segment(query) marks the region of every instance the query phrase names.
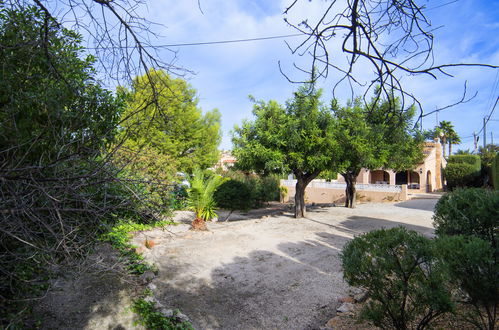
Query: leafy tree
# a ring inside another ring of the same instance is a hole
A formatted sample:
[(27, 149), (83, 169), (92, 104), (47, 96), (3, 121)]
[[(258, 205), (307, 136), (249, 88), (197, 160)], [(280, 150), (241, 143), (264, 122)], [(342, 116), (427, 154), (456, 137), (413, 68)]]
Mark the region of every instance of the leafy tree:
[(397, 110), (398, 115), (394, 116), (393, 106), (398, 106), (398, 102), (388, 101), (382, 102), (375, 98), (369, 106), (372, 112), (368, 112), (364, 103), (361, 98), (357, 98), (345, 107), (339, 108), (334, 101), (332, 106), (336, 119), (336, 124), (334, 132), (334, 137), (339, 145), (336, 155), (339, 164), (339, 173), (344, 177), (346, 184), (346, 207), (355, 207), (355, 188), (356, 180), (362, 168), (375, 169), (383, 167), (397, 170), (411, 168), (416, 164), (421, 161), (423, 156), (421, 143), (423, 138), (410, 128), (415, 109), (411, 108), (402, 112)]
[(118, 218), (146, 219), (137, 201), (144, 197), (139, 188), (129, 185), (120, 179), (119, 171), (110, 161), (106, 149), (114, 140), (124, 102), (123, 98), (103, 89), (96, 80), (93, 57), (85, 55), (81, 45), (81, 37), (51, 19), (42, 11), (34, 7), (10, 7), (0, 4), (0, 85), (0, 213), (0, 289), (1, 295), (0, 328), (15, 328), (10, 317), (19, 317), (26, 309), (24, 305), (48, 287), (49, 265), (59, 264), (70, 259), (74, 260), (87, 253), (90, 246), (103, 231)]
[[(196, 92), (185, 80), (178, 78), (174, 79), (164, 72), (151, 70), (148, 74), (135, 79), (129, 97), (128, 107), (122, 116), (122, 136), (124, 140), (123, 149), (127, 151), (127, 157), (144, 149), (148, 152), (140, 156), (152, 159), (136, 159), (131, 165), (135, 170), (139, 170), (151, 177), (163, 177), (167, 180), (169, 171), (170, 176), (177, 171), (181, 171), (190, 173), (197, 167), (204, 169), (212, 165), (218, 160), (219, 152), (217, 148), (221, 140), (220, 129), (220, 113), (216, 109), (203, 114), (197, 105)], [(157, 103), (147, 103), (152, 98), (152, 94), (156, 94)]]
[(253, 170), (263, 173), (293, 173), (297, 180), (295, 198), (295, 218), (306, 217), (305, 190), (308, 184), (324, 170), (333, 166), (337, 145), (333, 136), (333, 119), (330, 112), (321, 106), (320, 98), (321, 90), (316, 90), (312, 84), (303, 85), (295, 94), (293, 98), (287, 101), (285, 108), (272, 100), (268, 102), (261, 101), (255, 102), (253, 113), (256, 118), (252, 121), (245, 121), (241, 127), (236, 126), (233, 133), (234, 154), (238, 160), (238, 164), (242, 169)]

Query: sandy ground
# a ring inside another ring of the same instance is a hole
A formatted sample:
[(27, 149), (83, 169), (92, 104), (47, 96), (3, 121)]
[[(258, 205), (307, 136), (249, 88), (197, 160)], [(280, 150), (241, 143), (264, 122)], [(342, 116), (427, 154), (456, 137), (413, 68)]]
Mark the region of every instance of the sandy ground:
[[(418, 199), (394, 204), (361, 204), (355, 210), (342, 207), (310, 207), (307, 219), (294, 219), (290, 210), (277, 207), (244, 215), (232, 215), (229, 222), (210, 223), (208, 232), (188, 232), (188, 224), (180, 224), (165, 231), (157, 230), (138, 234), (134, 241), (139, 245), (147, 238), (156, 244), (153, 248), (144, 252), (144, 257), (159, 266), (159, 275), (153, 280), (154, 295), (161, 303), (169, 308), (177, 308), (190, 317), (195, 328), (204, 329), (316, 329), (325, 324), (335, 313), (339, 298), (347, 294), (350, 287), (343, 281), (339, 255), (344, 244), (354, 236), (374, 229), (404, 226), (429, 236), (433, 234), (432, 220), (433, 208), (438, 199)], [(176, 217), (177, 221), (186, 223), (192, 219), (190, 212), (179, 212)]]

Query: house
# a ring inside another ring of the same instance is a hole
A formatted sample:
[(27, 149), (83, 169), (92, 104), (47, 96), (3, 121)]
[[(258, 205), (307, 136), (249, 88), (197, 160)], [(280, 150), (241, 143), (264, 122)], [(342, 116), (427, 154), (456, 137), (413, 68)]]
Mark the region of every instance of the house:
[[(442, 170), (446, 165), (446, 161), (442, 155), (442, 147), (440, 143), (436, 142), (425, 142), (423, 152), (425, 156), (424, 161), (411, 170), (402, 171), (396, 172), (389, 169), (382, 169), (374, 170), (362, 169), (357, 178), (357, 183), (362, 184), (377, 184), (402, 185), (406, 184), (409, 192), (430, 192), (442, 190), (443, 186)], [(338, 175), (338, 182), (344, 182), (343, 176)]]
[(233, 167), (236, 162), (236, 158), (231, 154), (230, 150), (222, 150), (219, 160), (216, 164), (215, 163), (214, 169), (220, 168), (224, 171), (226, 171), (232, 167)]

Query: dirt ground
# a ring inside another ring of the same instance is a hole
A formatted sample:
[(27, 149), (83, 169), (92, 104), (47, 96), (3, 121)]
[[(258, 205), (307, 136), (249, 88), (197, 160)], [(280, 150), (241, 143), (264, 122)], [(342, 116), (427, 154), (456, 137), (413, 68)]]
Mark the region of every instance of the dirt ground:
[(355, 209), (340, 207), (310, 207), (307, 219), (293, 219), (291, 210), (276, 205), (265, 210), (258, 210), (245, 214), (233, 214), (228, 222), (208, 223), (209, 232), (193, 232), (188, 230), (188, 222), (194, 217), (188, 212), (177, 213), (176, 218), (180, 225), (161, 230), (140, 233), (135, 238), (135, 244), (142, 245), (146, 239), (154, 241), (154, 247), (145, 250), (144, 257), (159, 266), (159, 274), (152, 282), (156, 299), (168, 308), (179, 309), (190, 318), (196, 329), (317, 329), (325, 324), (335, 314), (339, 298), (348, 294), (349, 288), (342, 278), (339, 254), (344, 244), (354, 236), (374, 229), (404, 226), (429, 236), (433, 235), (432, 219), (433, 209), (437, 199), (417, 199), (399, 203), (361, 204)]

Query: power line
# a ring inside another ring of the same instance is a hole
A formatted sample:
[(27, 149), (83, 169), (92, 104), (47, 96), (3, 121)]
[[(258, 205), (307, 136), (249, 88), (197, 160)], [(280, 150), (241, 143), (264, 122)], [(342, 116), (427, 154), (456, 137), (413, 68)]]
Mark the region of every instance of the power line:
[[(234, 43), (247, 42), (258, 41), (274, 39), (281, 39), (300, 36), (303, 36), (303, 34), (290, 34), (288, 35), (282, 35), (262, 37), (242, 39), (224, 40), (216, 41), (200, 42), (184, 43), (172, 44), (154, 45), (150, 45), (142, 46), (145, 48), (169, 48), (173, 47), (196, 46), (209, 45)], [(136, 48), (133, 46), (128, 46), (130, 47), (125, 46), (121, 47), (122, 46), (114, 46), (116, 47), (110, 46), (112, 47), (84, 47), (87, 49), (97, 50), (98, 49), (103, 49), (126, 48)]]
[(499, 97), (497, 97), (493, 107), (492, 108), (489, 115), (484, 118), (484, 123), (482, 127), (478, 133), (476, 134), (480, 134), (483, 131), (490, 119), (499, 101)]

